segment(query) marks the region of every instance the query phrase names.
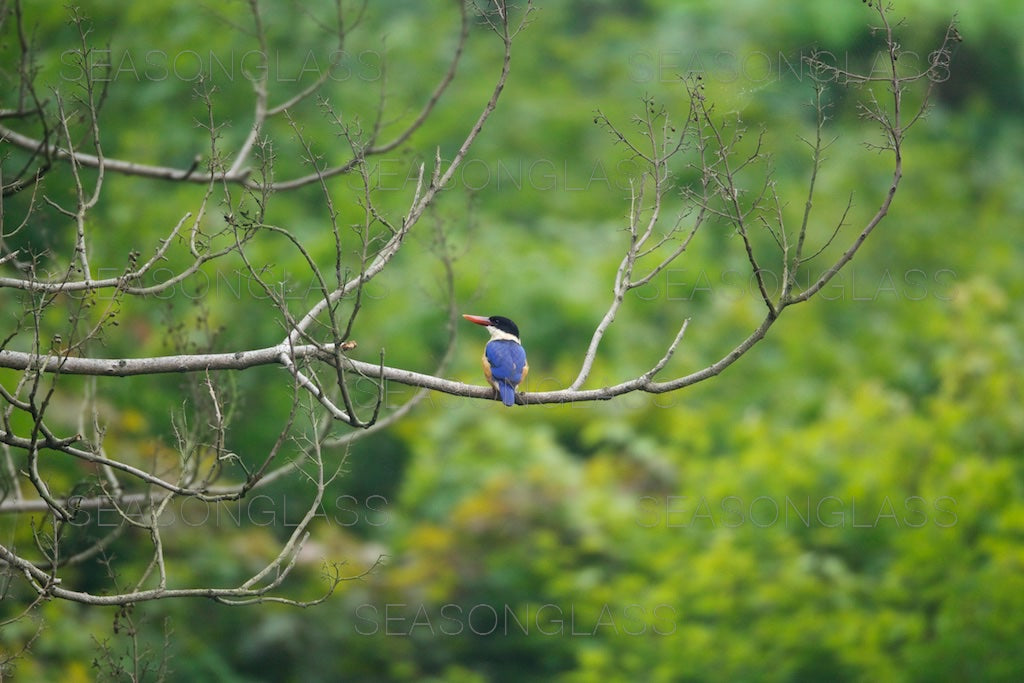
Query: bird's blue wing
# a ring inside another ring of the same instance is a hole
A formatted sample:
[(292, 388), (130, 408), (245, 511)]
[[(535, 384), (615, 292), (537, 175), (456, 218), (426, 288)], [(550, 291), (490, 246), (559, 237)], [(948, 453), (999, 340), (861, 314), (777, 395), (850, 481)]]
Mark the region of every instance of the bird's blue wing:
[(485, 348), (486, 355), (494, 378), (503, 380), (513, 385), (517, 385), (522, 379), (523, 371), (527, 361), (525, 350), (521, 345), (511, 340), (496, 340), (488, 343)]
[(503, 402), (507, 406), (513, 405), (515, 400), (515, 389), (522, 380), (523, 372), (527, 362), (526, 353), (523, 346), (511, 340), (495, 340), (488, 343), (485, 348), (485, 354), (490, 365), (490, 369), (493, 380), (497, 386)]

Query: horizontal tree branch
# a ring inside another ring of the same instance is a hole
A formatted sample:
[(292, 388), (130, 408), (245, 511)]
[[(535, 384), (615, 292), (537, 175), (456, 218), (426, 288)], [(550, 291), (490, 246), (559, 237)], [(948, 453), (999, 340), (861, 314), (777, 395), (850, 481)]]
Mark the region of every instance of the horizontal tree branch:
[[(292, 362), (303, 360), (317, 360), (329, 363), (335, 363), (335, 344), (290, 346), (282, 344), (261, 349), (214, 354), (193, 354), (139, 358), (106, 359), (98, 358), (64, 357), (6, 350), (0, 350), (0, 368), (80, 375), (118, 377), (172, 373), (202, 372), (221, 370), (244, 370), (253, 367), (282, 364), (282, 355)], [(592, 389), (563, 389), (518, 394), (520, 404), (544, 404), (607, 400), (630, 392), (663, 393), (677, 390), (716, 375), (737, 360), (766, 335), (777, 316), (769, 315), (756, 330), (720, 360), (704, 369), (669, 381), (656, 382), (652, 379), (668, 360), (663, 359), (649, 372), (618, 384)], [(343, 369), (371, 379), (383, 380), (468, 398), (495, 399), (492, 387), (468, 384), (413, 371), (361, 361), (342, 356)], [(674, 351), (686, 328), (685, 323), (669, 351)]]

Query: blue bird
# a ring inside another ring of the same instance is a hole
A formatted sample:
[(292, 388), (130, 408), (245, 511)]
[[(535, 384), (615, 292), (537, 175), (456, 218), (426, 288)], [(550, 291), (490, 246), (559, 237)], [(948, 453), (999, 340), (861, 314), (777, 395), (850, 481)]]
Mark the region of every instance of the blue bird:
[(515, 402), (516, 388), (526, 377), (529, 369), (526, 353), (521, 343), (517, 325), (509, 319), (502, 316), (491, 316), (487, 317), (466, 314), (462, 316), (471, 322), (486, 327), (490, 335), (490, 340), (485, 346), (482, 362), (485, 377), (498, 393), (505, 406), (512, 406)]

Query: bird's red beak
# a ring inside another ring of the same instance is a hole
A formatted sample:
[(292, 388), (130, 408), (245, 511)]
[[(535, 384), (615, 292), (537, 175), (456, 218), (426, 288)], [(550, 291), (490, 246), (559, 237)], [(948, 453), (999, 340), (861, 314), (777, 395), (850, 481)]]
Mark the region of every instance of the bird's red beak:
[(480, 325), (487, 326), (491, 324), (489, 318), (481, 316), (466, 314), (462, 316), (467, 320), (476, 324)]

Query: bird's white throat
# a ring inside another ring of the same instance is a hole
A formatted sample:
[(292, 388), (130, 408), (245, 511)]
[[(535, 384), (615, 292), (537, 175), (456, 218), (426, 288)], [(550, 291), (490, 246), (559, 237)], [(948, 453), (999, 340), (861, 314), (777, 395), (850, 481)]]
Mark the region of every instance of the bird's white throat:
[(512, 334), (501, 330), (493, 326), (486, 326), (492, 340), (510, 340), (517, 343), (521, 343), (519, 338)]

